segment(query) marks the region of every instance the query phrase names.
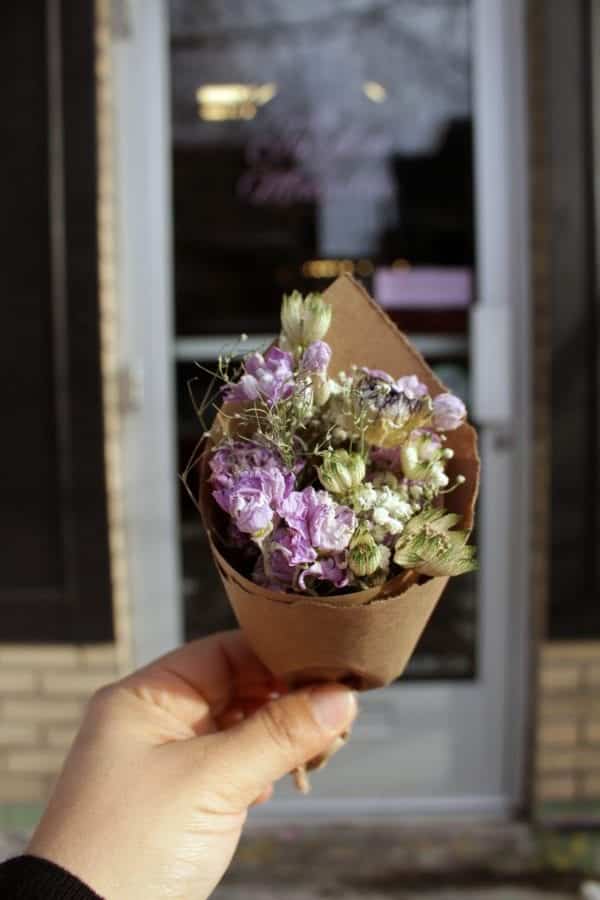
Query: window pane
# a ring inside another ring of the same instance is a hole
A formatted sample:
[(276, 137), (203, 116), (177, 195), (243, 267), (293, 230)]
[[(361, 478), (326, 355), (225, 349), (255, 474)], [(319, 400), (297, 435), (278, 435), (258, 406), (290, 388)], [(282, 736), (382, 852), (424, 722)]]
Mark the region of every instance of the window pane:
[[(171, 0), (171, 39), (177, 343), (181, 464), (201, 431), (186, 400), (185, 381), (198, 371), (190, 363), (195, 358), (210, 367), (221, 346), (243, 332), (265, 339), (276, 333), (281, 294), (296, 288), (304, 292), (325, 288), (340, 272), (352, 271), (421, 347), (449, 386), (468, 400), (467, 310), (472, 294), (473, 242), (473, 196), (470, 58), (470, 3), (465, 0), (395, 0), (324, 0), (299, 3), (285, 0), (254, 3)], [(413, 677), (472, 677), (475, 672), (476, 579), (463, 578), (450, 585), (411, 665)], [(182, 500), (187, 624), (190, 635), (233, 622), (201, 536), (201, 526), (191, 502)]]

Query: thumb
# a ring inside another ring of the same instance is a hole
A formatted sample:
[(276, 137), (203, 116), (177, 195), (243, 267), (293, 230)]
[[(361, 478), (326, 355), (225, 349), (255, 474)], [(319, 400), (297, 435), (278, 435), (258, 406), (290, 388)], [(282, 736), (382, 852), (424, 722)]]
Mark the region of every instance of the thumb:
[(263, 790), (274, 781), (328, 749), (335, 738), (349, 727), (357, 712), (356, 697), (350, 689), (341, 685), (327, 685), (299, 691), (282, 697), (263, 706), (247, 719), (230, 729), (212, 736), (220, 771), (226, 774), (226, 793), (246, 808)]

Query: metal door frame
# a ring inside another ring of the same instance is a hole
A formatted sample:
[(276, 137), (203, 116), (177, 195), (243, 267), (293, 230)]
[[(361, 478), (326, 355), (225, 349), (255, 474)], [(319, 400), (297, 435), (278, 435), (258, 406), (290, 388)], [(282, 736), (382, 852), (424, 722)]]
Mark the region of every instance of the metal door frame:
[[(423, 798), (421, 802), (392, 799), (376, 807), (364, 800), (285, 800), (260, 812), (258, 818), (389, 814), (395, 816), (425, 814), (506, 815), (518, 805), (523, 795), (530, 630), (529, 574), (530, 346), (526, 0), (473, 0), (473, 66), (477, 215), (478, 299), (474, 310), (472, 356), (474, 370), (475, 414), (482, 427), (482, 453), (486, 474), (479, 524), (483, 548), (479, 647), (482, 663), (479, 676), (486, 691), (486, 701), (499, 711), (500, 792), (489, 797)], [(132, 0), (126, 8), (128, 20), (116, 36), (114, 81), (118, 139), (115, 149), (120, 177), (120, 248), (126, 340), (124, 363), (134, 382), (138, 377), (144, 395), (128, 420), (131, 489), (128, 493), (136, 662), (141, 662), (169, 648), (181, 638), (175, 498), (172, 296), (168, 27), (168, 0)], [(494, 550), (489, 554), (487, 535), (494, 534)], [(142, 489), (152, 489), (151, 498), (140, 499)], [(498, 513), (505, 522), (498, 535)]]

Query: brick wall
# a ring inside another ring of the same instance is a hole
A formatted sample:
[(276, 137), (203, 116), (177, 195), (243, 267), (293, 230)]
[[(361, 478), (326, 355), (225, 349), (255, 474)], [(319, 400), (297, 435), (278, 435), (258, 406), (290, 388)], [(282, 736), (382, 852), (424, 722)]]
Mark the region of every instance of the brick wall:
[(87, 699), (98, 687), (117, 678), (119, 667), (116, 645), (62, 646), (0, 645), (0, 804), (40, 804), (44, 802), (77, 728)]
[(541, 650), (538, 685), (535, 798), (537, 818), (574, 819), (600, 819), (600, 642), (563, 643), (553, 642), (544, 645)]
[(113, 644), (77, 646), (0, 645), (0, 812), (11, 805), (30, 804), (35, 807), (44, 802), (78, 726), (87, 700), (96, 689), (130, 670), (132, 662), (131, 611), (122, 457), (123, 437), (123, 410), (119, 391), (121, 358), (119, 346), (121, 313), (118, 292), (115, 210), (116, 196), (111, 48), (111, 0), (95, 0), (97, 150), (99, 299), (100, 321), (100, 353), (103, 388), (104, 435), (112, 594), (115, 640)]
[(553, 226), (549, 192), (549, 155), (547, 121), (550, 100), (548, 96), (546, 19), (548, 7), (544, 0), (528, 0), (528, 59), (530, 123), (530, 178), (533, 404), (533, 419), (532, 598), (534, 628), (539, 644), (532, 647), (535, 664), (532, 684), (531, 801), (533, 816), (538, 819), (562, 822), (600, 819), (600, 642), (546, 642), (541, 636), (545, 635), (548, 599), (548, 571), (551, 426), (550, 382), (550, 239)]

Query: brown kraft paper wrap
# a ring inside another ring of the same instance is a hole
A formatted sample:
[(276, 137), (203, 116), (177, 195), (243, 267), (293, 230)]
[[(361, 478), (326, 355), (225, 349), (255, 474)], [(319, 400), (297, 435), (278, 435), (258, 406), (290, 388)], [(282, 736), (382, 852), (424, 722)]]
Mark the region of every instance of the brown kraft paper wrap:
[[(411, 572), (403, 572), (383, 585), (368, 590), (326, 598), (280, 593), (263, 589), (236, 571), (218, 549), (218, 531), (215, 527), (215, 507), (207, 483), (207, 453), (210, 443), (200, 462), (200, 506), (214, 558), (232, 608), (251, 646), (270, 671), (294, 685), (321, 680), (342, 680), (361, 690), (384, 686), (402, 674), (448, 582), (448, 577), (418, 578)], [(414, 374), (429, 387), (432, 397), (446, 390), (402, 333), (356, 281), (347, 275), (338, 278), (323, 295), (334, 314), (327, 338), (333, 352), (330, 370), (333, 375), (354, 365), (387, 370), (394, 378)], [(475, 430), (468, 423), (447, 435), (447, 446), (455, 451), (446, 471), (450, 477), (460, 473), (466, 477), (466, 482), (447, 496), (446, 508), (463, 516), (461, 527), (471, 530), (479, 481), (479, 462)], [(213, 439), (222, 434), (231, 420), (220, 419), (213, 428)]]

